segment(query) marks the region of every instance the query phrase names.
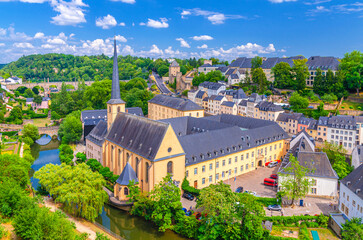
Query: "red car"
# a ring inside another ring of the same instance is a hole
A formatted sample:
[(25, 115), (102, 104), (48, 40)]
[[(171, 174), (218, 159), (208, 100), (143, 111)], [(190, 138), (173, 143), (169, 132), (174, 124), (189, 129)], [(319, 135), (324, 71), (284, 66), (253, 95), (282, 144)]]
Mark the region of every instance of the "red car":
[(276, 162), (280, 163), (282, 161), (279, 159), (275, 159), (277, 160), (266, 162), (265, 165), (266, 166), (270, 165), (268, 164), (272, 162)]
[(276, 174), (271, 174), (270, 177), (272, 179), (277, 179), (278, 177), (278, 175)]
[(273, 179), (267, 178), (265, 178), (264, 181), (264, 185), (276, 187), (278, 186), (277, 182)]

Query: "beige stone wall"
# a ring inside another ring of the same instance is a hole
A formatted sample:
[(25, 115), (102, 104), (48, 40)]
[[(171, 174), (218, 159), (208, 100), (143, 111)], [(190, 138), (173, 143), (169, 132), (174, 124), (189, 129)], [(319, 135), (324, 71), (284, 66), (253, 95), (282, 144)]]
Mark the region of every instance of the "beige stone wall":
[(153, 120), (158, 120), (163, 119), (180, 117), (185, 116), (200, 117), (204, 117), (204, 110), (184, 111), (182, 111), (153, 103), (149, 103), (148, 106), (148, 118), (152, 119)]
[(102, 164), (102, 147), (97, 145), (94, 143), (86, 139), (86, 153), (87, 159), (91, 159), (91, 158), (95, 159)]
[(119, 112), (125, 112), (125, 103), (121, 104), (107, 104), (107, 119), (108, 129), (110, 128), (116, 117)]

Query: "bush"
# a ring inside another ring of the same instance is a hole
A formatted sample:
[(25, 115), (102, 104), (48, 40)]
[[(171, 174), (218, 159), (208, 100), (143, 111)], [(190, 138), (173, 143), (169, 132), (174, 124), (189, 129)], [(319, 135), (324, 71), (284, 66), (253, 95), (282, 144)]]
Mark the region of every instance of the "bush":
[(201, 224), (201, 222), (196, 219), (193, 215), (189, 217), (188, 217), (184, 215), (177, 223), (174, 228), (175, 232), (179, 234), (188, 238), (194, 239), (198, 239), (198, 230)]
[(0, 226), (0, 239), (6, 238), (8, 236), (8, 232), (1, 224)]
[(110, 240), (110, 238), (109, 238), (105, 235), (103, 233), (97, 232), (96, 233), (96, 240)]
[(182, 190), (184, 190), (184, 191), (189, 193), (197, 197), (198, 195), (199, 197), (200, 191), (200, 190), (190, 186), (189, 183), (189, 182), (185, 177), (182, 183)]
[(81, 152), (78, 152), (76, 155), (77, 161), (76, 159), (77, 163), (83, 163), (87, 160), (86, 156), (87, 155)]
[(349, 109), (353, 109), (353, 106), (349, 106)]
[(276, 198), (259, 197), (258, 198), (257, 196), (257, 201), (261, 203), (263, 205), (267, 207), (269, 205), (279, 204), (278, 203)]
[(60, 160), (62, 163), (66, 163), (68, 165), (73, 165), (73, 161), (72, 161), (74, 156), (73, 155), (73, 151), (69, 145), (65, 144), (61, 144), (59, 148), (59, 156)]
[(327, 225), (329, 217), (325, 216), (323, 214), (316, 216), (306, 216), (302, 215), (298, 216), (279, 216), (265, 217), (264, 220), (272, 221), (275, 226), (298, 226), (303, 224), (314, 227), (327, 227)]
[(309, 231), (308, 233), (307, 227), (305, 223), (302, 223), (301, 226), (299, 234), (299, 239), (306, 240), (310, 240)]

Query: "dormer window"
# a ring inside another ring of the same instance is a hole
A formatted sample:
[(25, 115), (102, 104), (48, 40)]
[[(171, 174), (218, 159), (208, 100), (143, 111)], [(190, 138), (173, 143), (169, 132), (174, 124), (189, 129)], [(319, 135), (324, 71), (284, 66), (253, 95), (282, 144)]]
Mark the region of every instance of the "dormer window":
[(211, 157), (211, 153), (209, 151), (207, 154), (208, 157)]
[(202, 154), (200, 154), (201, 159), (204, 160), (204, 155)]
[(193, 155), (192, 159), (195, 163), (196, 161), (196, 157), (194, 156)]

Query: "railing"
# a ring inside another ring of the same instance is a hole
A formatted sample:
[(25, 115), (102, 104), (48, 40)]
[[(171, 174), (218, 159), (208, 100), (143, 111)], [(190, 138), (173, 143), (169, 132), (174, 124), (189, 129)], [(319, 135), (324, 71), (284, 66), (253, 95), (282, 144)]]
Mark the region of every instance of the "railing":
[(113, 237), (117, 239), (119, 239), (126, 240), (123, 238), (117, 234), (108, 229), (96, 222), (94, 222), (95, 225), (101, 229), (109, 234)]

